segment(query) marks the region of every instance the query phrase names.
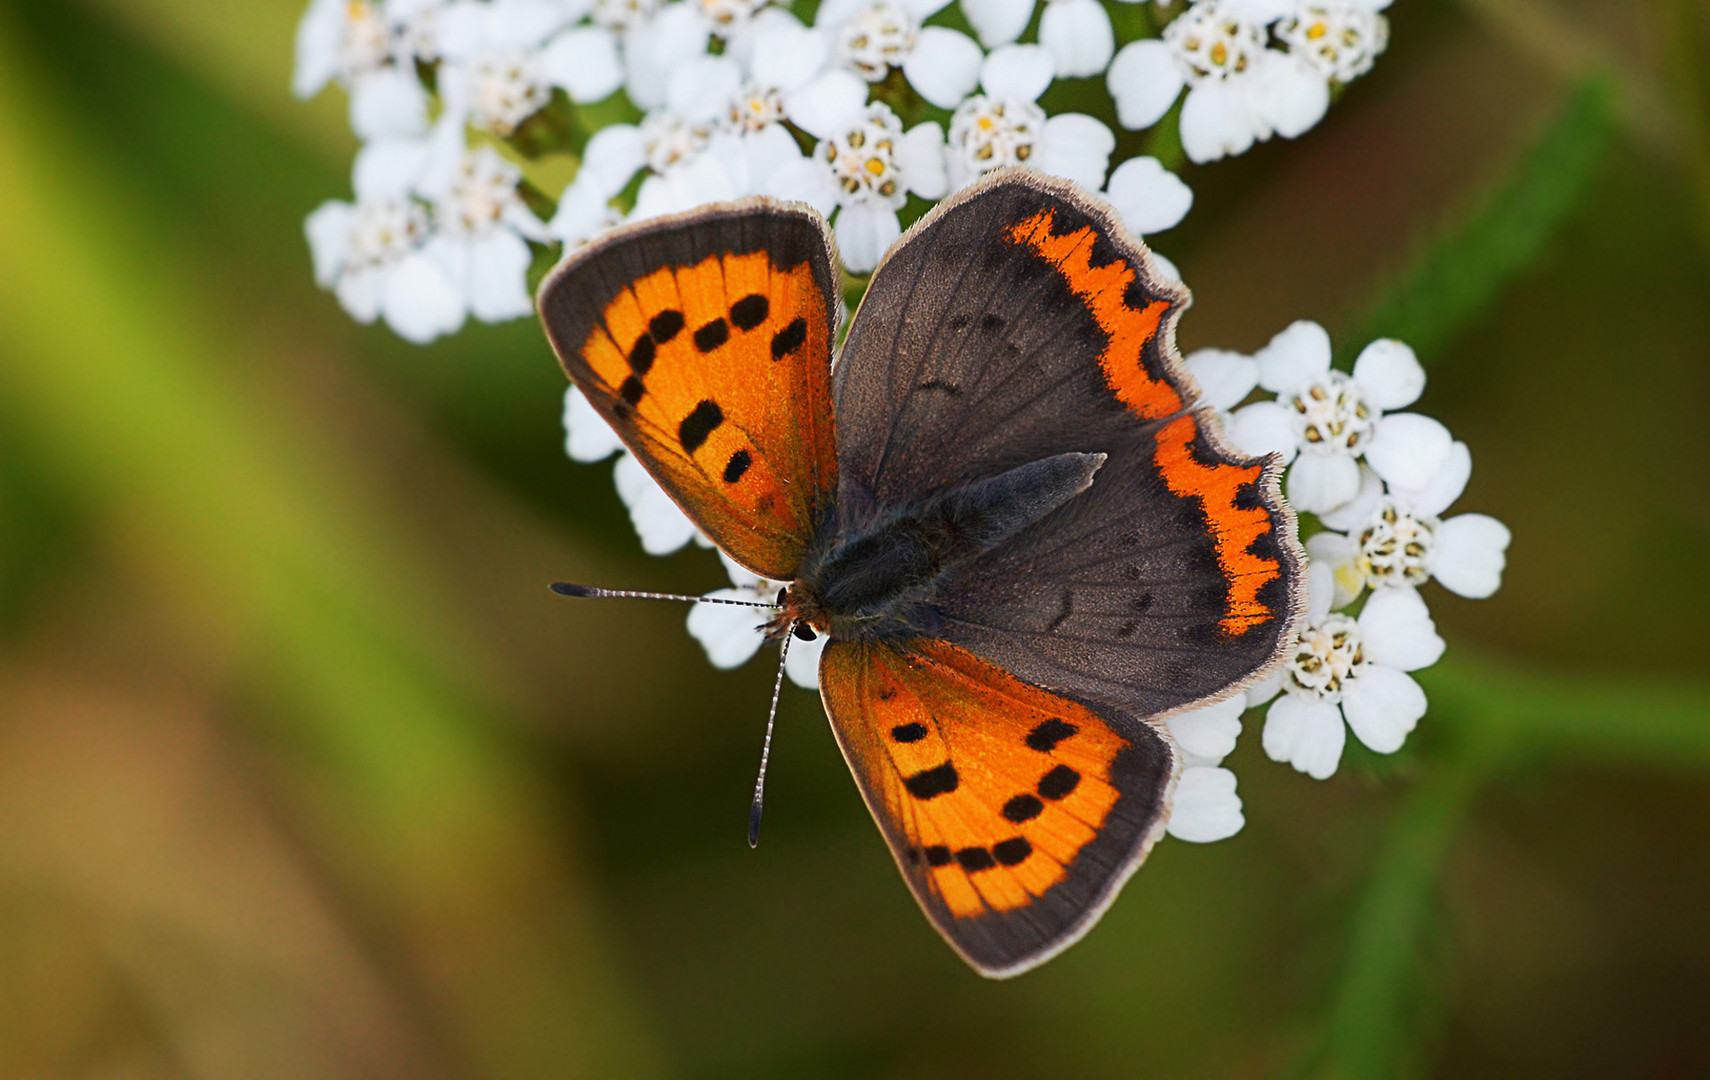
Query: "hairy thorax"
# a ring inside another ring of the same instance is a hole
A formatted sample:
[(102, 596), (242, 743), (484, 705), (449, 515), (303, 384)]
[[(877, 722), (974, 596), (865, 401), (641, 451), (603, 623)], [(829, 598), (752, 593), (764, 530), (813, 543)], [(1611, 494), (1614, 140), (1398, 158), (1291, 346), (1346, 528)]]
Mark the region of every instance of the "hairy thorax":
[(933, 593), (946, 572), (996, 547), (1089, 488), (1106, 455), (1067, 453), (1033, 462), (993, 477), (967, 482), (857, 528), (839, 531), (811, 546), (797, 579), (786, 590), (778, 616), (767, 626), (769, 637), (780, 637), (798, 623), (837, 639), (893, 637), (931, 631)]

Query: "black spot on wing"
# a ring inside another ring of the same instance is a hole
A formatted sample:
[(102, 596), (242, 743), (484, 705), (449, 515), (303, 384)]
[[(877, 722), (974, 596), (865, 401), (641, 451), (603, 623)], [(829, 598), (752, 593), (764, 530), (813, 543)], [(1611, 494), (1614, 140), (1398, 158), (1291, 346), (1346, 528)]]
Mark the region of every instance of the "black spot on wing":
[(764, 322), (769, 312), (769, 303), (766, 297), (760, 294), (750, 294), (737, 301), (730, 309), (730, 321), (741, 330), (746, 331), (752, 330)]
[(904, 786), (911, 795), (920, 800), (929, 800), (940, 795), (954, 792), (959, 784), (959, 777), (952, 763), (946, 762), (942, 765), (912, 775), (904, 780)]
[(954, 854), (955, 860), (963, 869), (972, 872), (987, 870), (992, 868), (997, 864), (991, 852), (982, 847), (967, 847), (957, 850)]
[(637, 376), (632, 374), (626, 378), (620, 387), (620, 396), (627, 405), (634, 406), (638, 404), (646, 392), (645, 383)]
[(992, 853), (1000, 864), (1009, 867), (1018, 865), (1031, 855), (1033, 849), (1029, 841), (1023, 837), (1015, 837), (993, 845)]
[(1036, 797), (1030, 794), (1020, 794), (1007, 801), (1002, 809), (1002, 813), (1006, 820), (1019, 824), (1037, 817), (1043, 811), (1043, 803)]
[(1073, 606), (1072, 594), (1067, 590), (1062, 592), (1059, 610), (1046, 626), (1046, 633), (1054, 632), (1072, 614)]
[(1049, 753), (1062, 741), (1078, 733), (1078, 727), (1060, 719), (1052, 718), (1037, 725), (1027, 736), (1025, 742), (1029, 748), (1042, 753)]
[(702, 326), (693, 333), (694, 346), (702, 353), (708, 353), (723, 345), (729, 338), (730, 333), (729, 324), (721, 317)]
[(751, 465), (751, 456), (748, 450), (744, 449), (735, 452), (728, 461), (723, 473), (723, 478), (726, 483), (733, 484), (740, 480)]
[(797, 317), (774, 335), (771, 344), (771, 353), (774, 360), (780, 360), (805, 344), (807, 330), (804, 317)]
[(1080, 782), (1081, 776), (1079, 772), (1065, 765), (1057, 765), (1047, 773), (1038, 783), (1037, 790), (1040, 796), (1054, 801), (1064, 798), (1073, 792)]
[(948, 865), (952, 860), (952, 855), (948, 847), (941, 845), (933, 845), (924, 849), (924, 855), (928, 864), (933, 867), (942, 867)]
[(650, 321), (650, 333), (655, 341), (662, 344), (671, 341), (683, 328), (686, 322), (683, 313), (676, 310), (665, 310), (654, 316)]
[(912, 722), (892, 727), (890, 734), (894, 741), (907, 744), (917, 742), (925, 738), (929, 730), (922, 724)]
[(656, 342), (650, 333), (643, 333), (635, 342), (628, 355), (629, 366), (638, 375), (646, 375), (652, 367), (656, 357)]
[(711, 433), (722, 424), (724, 418), (721, 410), (717, 404), (710, 400), (702, 400), (681, 423), (679, 430), (679, 440), (685, 451), (692, 454), (704, 444)]

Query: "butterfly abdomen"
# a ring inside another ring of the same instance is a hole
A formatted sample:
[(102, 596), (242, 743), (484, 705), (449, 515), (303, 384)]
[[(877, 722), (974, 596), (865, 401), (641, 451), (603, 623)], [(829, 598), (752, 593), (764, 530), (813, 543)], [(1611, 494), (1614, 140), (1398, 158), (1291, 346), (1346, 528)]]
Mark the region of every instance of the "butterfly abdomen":
[(1039, 460), (994, 476), (961, 484), (879, 518), (875, 523), (836, 533), (809, 555), (793, 591), (805, 619), (837, 638), (898, 636), (929, 630), (934, 617), (930, 606), (934, 585), (949, 570), (992, 549), (1087, 489), (1106, 456), (1102, 454), (1065, 453)]

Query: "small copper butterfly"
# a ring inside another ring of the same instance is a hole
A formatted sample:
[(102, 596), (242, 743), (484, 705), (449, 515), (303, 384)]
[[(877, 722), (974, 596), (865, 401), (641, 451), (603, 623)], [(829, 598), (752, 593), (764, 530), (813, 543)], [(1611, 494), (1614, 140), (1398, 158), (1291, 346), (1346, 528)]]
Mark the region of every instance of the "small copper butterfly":
[(879, 267), (836, 355), (839, 270), (831, 235), (817, 213), (797, 205), (752, 199), (626, 226), (566, 257), (540, 287), (538, 312), (567, 374), (687, 515), (740, 565), (789, 584), (767, 629), (772, 637), (827, 635), (820, 670), (822, 700), (849, 768), (915, 899), (949, 944), (983, 975), (1011, 976), (1052, 957), (1087, 931), (1163, 832), (1182, 759), (1160, 718), (1228, 694), (1274, 670), (1293, 638), (1303, 599), (1303, 557), (1274, 463), (1232, 451), (1175, 351), (1174, 326), (1189, 301), (1103, 203), (1038, 172), (1011, 169), (941, 202), (899, 240)]

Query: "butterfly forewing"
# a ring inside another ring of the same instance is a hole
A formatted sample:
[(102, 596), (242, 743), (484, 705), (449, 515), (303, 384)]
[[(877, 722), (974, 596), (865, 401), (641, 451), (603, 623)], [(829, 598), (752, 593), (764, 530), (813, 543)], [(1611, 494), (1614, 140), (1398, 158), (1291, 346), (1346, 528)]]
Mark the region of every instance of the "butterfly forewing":
[(821, 659), (821, 692), (847, 761), (914, 895), (935, 927), (958, 952), (985, 974), (1004, 977), (1034, 966), (1070, 944), (1092, 923), (1162, 831), (1173, 774), (1172, 751), (1162, 736), (1148, 725), (1032, 687), (963, 649), (929, 638), (899, 643), (833, 641)]
[(715, 207), (618, 230), (566, 258), (540, 289), (539, 309), (549, 337), (571, 379), (690, 518), (738, 562), (767, 577), (789, 580), (836, 485), (835, 441), (829, 390), (830, 353), (836, 318), (832, 250), (821, 220), (804, 209), (752, 202)]
[(1273, 470), (1224, 446), (1208, 413), (1193, 410), (1197, 389), (1176, 356), (1172, 331), (1188, 294), (1156, 273), (1142, 246), (1100, 205), (1039, 174), (1002, 174), (940, 205), (883, 262), (853, 323), (835, 373), (840, 475), (839, 513), (845, 521), (868, 519), (927, 494), (1065, 452), (1108, 454), (1090, 490), (983, 556), (953, 569), (940, 581), (930, 602), (944, 619), (937, 632), (1028, 682), (1146, 717), (1226, 692), (1270, 668), (1289, 638), (1300, 601), (1300, 553)]

